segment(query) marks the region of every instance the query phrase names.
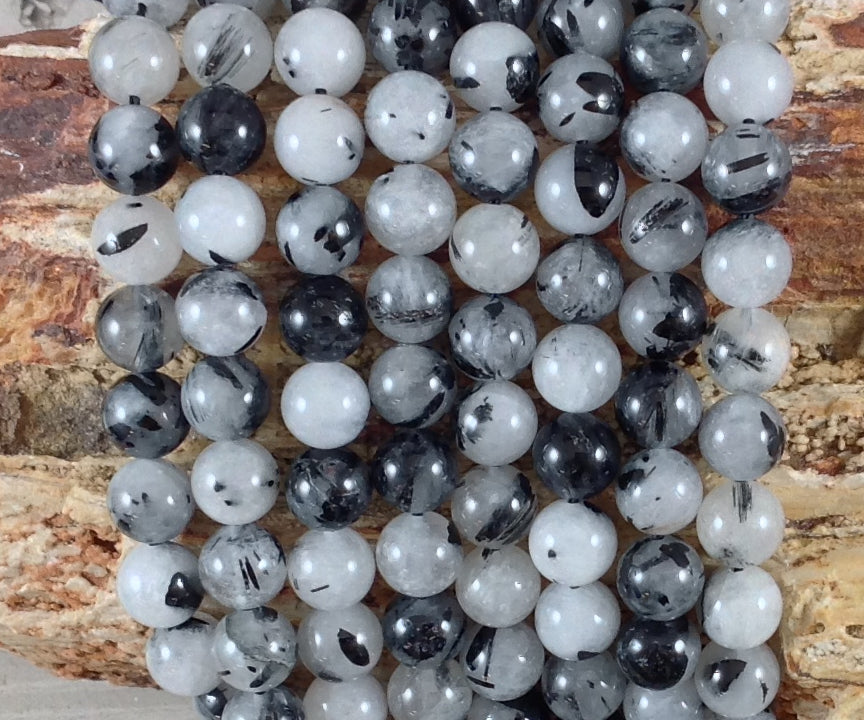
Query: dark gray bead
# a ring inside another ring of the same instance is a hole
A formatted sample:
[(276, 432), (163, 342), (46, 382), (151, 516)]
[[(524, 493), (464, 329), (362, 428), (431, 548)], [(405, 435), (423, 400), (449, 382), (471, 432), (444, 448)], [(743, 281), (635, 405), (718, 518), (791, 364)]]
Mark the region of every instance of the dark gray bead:
[(435, 667), (456, 655), (465, 629), (466, 620), (463, 611), (452, 594), (446, 592), (419, 599), (398, 594), (389, 604), (382, 619), (383, 637), (385, 645), (401, 664), (413, 667)]
[(624, 626), (618, 639), (616, 653), (619, 666), (630, 681), (642, 687), (654, 690), (661, 690), (670, 688), (693, 674), (701, 648), (699, 634), (684, 616), (665, 622), (636, 617)]
[(456, 28), (447, 3), (436, 0), (380, 0), (372, 10), (369, 20), (367, 36), (373, 55), (388, 73), (400, 70), (417, 70), (438, 76), (448, 68), (449, 58), (456, 39)]
[(453, 9), (460, 26), (464, 30), (484, 22), (494, 21), (512, 24), (524, 30), (530, 25), (537, 8), (537, 0), (454, 0)]
[(325, 7), (336, 11), (355, 19), (362, 13), (366, 6), (367, 0), (283, 0), (283, 3), (295, 14), (300, 12), (305, 9), (315, 7)]

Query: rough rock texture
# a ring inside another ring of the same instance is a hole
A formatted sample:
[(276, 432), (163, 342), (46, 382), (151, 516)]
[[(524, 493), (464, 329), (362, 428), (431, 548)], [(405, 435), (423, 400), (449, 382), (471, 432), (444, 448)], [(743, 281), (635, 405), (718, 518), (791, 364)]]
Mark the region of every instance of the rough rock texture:
[[(100, 298), (112, 288), (90, 258), (88, 228), (97, 211), (115, 196), (93, 180), (85, 159), (85, 140), (94, 121), (108, 107), (87, 78), (86, 49), (101, 20), (69, 31), (47, 31), (0, 39), (0, 498), (0, 644), (64, 676), (99, 678), (130, 684), (148, 683), (142, 655), (143, 630), (125, 617), (114, 596), (112, 579), (122, 553), (132, 546), (111, 527), (103, 502), (107, 481), (123, 460), (98, 428), (98, 410), (104, 390), (123, 374), (100, 355), (90, 327)], [(785, 590), (785, 616), (776, 644), (786, 670), (777, 716), (813, 720), (857, 720), (864, 715), (864, 387), (864, 257), (858, 241), (864, 220), (864, 0), (799, 0), (784, 48), (794, 64), (799, 87), (791, 110), (775, 125), (792, 145), (797, 174), (786, 202), (766, 217), (786, 232), (796, 255), (791, 285), (772, 309), (785, 319), (795, 346), (794, 366), (770, 397), (786, 417), (791, 441), (782, 465), (763, 480), (782, 498), (788, 518), (786, 540), (769, 567)], [(297, 187), (277, 166), (270, 142), (264, 158), (244, 177), (263, 197), (269, 218), (268, 242), (245, 268), (264, 288), (273, 314), (263, 341), (250, 353), (278, 391), (299, 360), (281, 344), (274, 317), (277, 300), (297, 278), (275, 250), (273, 224), (280, 205)], [(256, 437), (275, 453), (284, 471), (299, 447), (280, 422), (275, 409)], [(361, 203), (366, 187), (390, 165), (369, 146), (358, 175), (339, 186)], [(271, 126), (293, 94), (271, 79), (254, 93)], [(301, 531), (281, 499), (264, 524), (289, 546)], [(386, 253), (368, 238), (358, 263), (344, 274), (360, 287)], [(363, 349), (348, 361), (364, 373), (387, 342), (372, 330)], [(392, 512), (378, 502), (357, 527), (371, 542)], [(367, 458), (390, 429), (375, 417), (355, 447)], [(537, 223), (545, 253), (561, 238), (539, 219), (530, 194), (517, 203)], [(188, 163), (158, 196), (172, 204), (197, 174)], [(159, 108), (172, 120), (194, 87), (185, 73), (175, 93)], [(555, 324), (539, 307), (530, 285), (513, 294), (534, 311), (541, 335)], [(197, 550), (213, 527), (198, 514), (182, 540)], [(693, 353), (687, 359), (709, 401), (719, 395)], [(204, 442), (192, 437), (171, 458), (188, 467)], [(296, 620), (303, 610), (287, 588), (274, 604)], [(196, 359), (189, 349), (168, 367), (169, 374), (181, 378)], [(347, 99), (360, 112), (374, 77), (368, 75)], [(619, 523), (622, 548), (632, 539), (607, 494), (600, 503)], [(195, 264), (187, 259), (165, 286), (174, 293)], [(380, 609), (390, 593), (376, 584), (369, 601)], [(544, 157), (553, 144), (533, 119)], [(712, 229), (726, 220), (719, 210), (710, 210)], [(618, 255), (623, 256), (611, 230), (603, 234)], [(473, 202), (457, 189), (461, 212)], [(635, 266), (624, 263), (628, 281), (639, 275)], [(718, 481), (702, 466), (709, 487)], [(431, 164), (446, 170), (445, 155)], [(471, 294), (461, 287), (456, 302)], [(433, 257), (446, 264), (446, 250)]]

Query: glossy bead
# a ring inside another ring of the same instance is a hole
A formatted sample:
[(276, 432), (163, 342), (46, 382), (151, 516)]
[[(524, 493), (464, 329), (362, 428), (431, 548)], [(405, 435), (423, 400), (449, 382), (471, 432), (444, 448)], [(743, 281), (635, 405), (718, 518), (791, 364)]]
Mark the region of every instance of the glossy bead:
[(229, 685), (242, 691), (263, 692), (280, 685), (289, 675), (296, 661), (296, 640), (294, 628), (288, 620), (271, 608), (259, 607), (254, 609), (234, 611), (221, 619), (213, 633), (213, 651), (221, 680)]
[(301, 442), (314, 448), (325, 449), (337, 448), (352, 442), (364, 428), (370, 407), (369, 395), (366, 385), (356, 371), (341, 363), (333, 362), (320, 363), (314, 362), (305, 365), (294, 371), (286, 383), (281, 398), (281, 411), (283, 420), (288, 430)]
[(387, 688), (388, 702), (391, 714), (395, 720), (417, 720), (422, 717), (437, 720), (463, 720), (471, 704), (472, 692), (462, 670), (456, 661), (448, 661), (434, 668), (399, 666), (391, 674)]
[(303, 706), (305, 713), (305, 720), (342, 720), (349, 718), (360, 720), (386, 720), (388, 716), (387, 699), (381, 684), (373, 676), (365, 675), (348, 681), (338, 682), (315, 679), (309, 686), (303, 700)]
[(457, 275), (467, 286), (484, 293), (507, 293), (520, 287), (532, 276), (539, 260), (540, 250), (539, 236), (533, 224), (524, 213), (511, 205), (489, 204), (480, 204), (472, 207), (460, 216), (453, 229), (449, 245), (449, 253), (451, 266)]
[(397, 255), (380, 264), (369, 279), (366, 290), (366, 304), (369, 315), (376, 328), (385, 336), (402, 343), (420, 343), (429, 340), (447, 327), (452, 311), (452, 292), (448, 278), (438, 264), (426, 257)]
[(368, 94), (364, 116), (365, 126), (370, 140), (383, 155), (396, 162), (425, 162), (440, 154), (447, 146), (456, 126), (455, 109), (447, 90), (438, 80), (422, 72), (406, 70), (390, 74), (381, 79)]
[(190, 427), (181, 409), (180, 386), (176, 381), (160, 373), (153, 372), (125, 376), (108, 391), (103, 401), (102, 414), (103, 425), (112, 441), (132, 457), (145, 458), (158, 458), (176, 449), (184, 440)]
[(705, 648), (700, 658), (695, 677), (697, 691), (708, 708), (721, 715), (739, 718), (757, 714), (768, 707), (776, 695), (780, 685), (780, 667), (773, 652), (766, 644), (747, 650), (732, 650), (711, 642)]
[(691, 280), (678, 273), (649, 273), (637, 279), (624, 292), (619, 307), (619, 320), (621, 332), (627, 342), (638, 354), (653, 360), (672, 360), (677, 359), (697, 346), (703, 337), (707, 323), (707, 306), (701, 291)]
[(164, 460), (135, 459), (122, 466), (113, 476), (108, 487), (107, 498), (107, 507), (113, 523), (125, 535), (141, 543), (163, 543), (172, 539), (184, 531), (195, 509), (188, 476), (176, 466)]
[(380, 534), (375, 552), (378, 571), (385, 582), (397, 592), (414, 597), (427, 597), (442, 592), (455, 581), (462, 559), (461, 543), (454, 525), (440, 514), (433, 512), (427, 512), (421, 515), (400, 514), (385, 525)]
[(792, 256), (790, 248), (783, 235), (777, 228), (754, 218), (740, 218), (729, 223), (710, 236), (703, 251), (701, 264), (703, 277), (707, 287), (719, 300), (734, 307), (756, 307), (769, 303), (778, 297), (786, 287), (792, 270)]
[(91, 167), (98, 178), (112, 189), (126, 195), (142, 195), (153, 192), (167, 183), (175, 173), (180, 157), (177, 141), (173, 128), (160, 114), (151, 108), (138, 105), (123, 105), (109, 110), (101, 116), (91, 132), (88, 143), (88, 156)]
[(262, 693), (237, 693), (227, 703), (222, 715), (218, 720), (305, 720), (302, 702), (287, 687), (278, 686)]
[(415, 598), (398, 595), (390, 602), (382, 619), (383, 636), (385, 645), (397, 661), (406, 666), (435, 668), (457, 653), (465, 628), (465, 615), (452, 593), (441, 593), (423, 598)]
[(458, 407), (456, 430), (457, 445), (464, 455), (475, 463), (487, 465), (504, 465), (515, 461), (529, 450), (537, 432), (537, 413), (533, 402), (523, 389), (511, 382), (503, 381), (490, 381), (474, 385), (464, 397)]
[(261, 18), (266, 20), (271, 13), (277, 0), (197, 0), (198, 5), (201, 7), (223, 3), (236, 6), (241, 6), (252, 11)]
[(769, 0), (757, 4), (728, 2), (728, 0), (702, 0), (700, 7), (700, 17), (704, 28), (709, 38), (717, 44), (721, 44), (736, 40), (759, 40), (771, 43), (775, 42), (783, 35), (790, 17), (790, 0)]
[(505, 703), (491, 700), (475, 694), (466, 720), (548, 720), (552, 717), (543, 699), (540, 691), (536, 687), (521, 697)]
[(448, 238), (456, 220), (457, 209), (455, 196), (447, 181), (437, 172), (422, 164), (398, 165), (388, 172), (376, 178), (369, 189), (365, 203), (365, 216), (370, 232), (383, 247), (392, 252), (402, 255), (424, 255), (440, 247)]
[(538, 170), (534, 188), (535, 198), (540, 214), (554, 229), (567, 234), (595, 234), (606, 228), (618, 217), (625, 203), (626, 191), (623, 173), (612, 157), (590, 146), (578, 145), (568, 145), (558, 149), (545, 159)]
[(362, 123), (353, 110), (340, 99), (324, 95), (306, 95), (295, 99), (280, 115), (275, 128), (274, 141), (276, 156), (284, 170), (296, 180), (307, 185), (331, 185), (346, 179), (352, 175), (360, 165), (364, 150), (365, 135)]
[(763, 212), (777, 205), (785, 196), (791, 181), (792, 167), (791, 157), (787, 145), (769, 129), (748, 123), (729, 127), (722, 133), (712, 140), (702, 165), (702, 177), (705, 188), (716, 203), (729, 212), (739, 215), (750, 215)]
[(543, 645), (552, 655), (567, 660), (577, 660), (591, 654), (604, 652), (614, 641), (620, 626), (621, 617), (617, 599), (605, 585), (597, 582), (580, 587), (572, 588), (556, 583), (549, 584), (540, 596), (534, 614), (535, 629)]
[(689, 525), (695, 519), (703, 498), (702, 480), (694, 464), (685, 456), (675, 450), (664, 448), (641, 451), (633, 456), (621, 469), (616, 488), (616, 503), (621, 515), (639, 531), (650, 535), (675, 533)]
[(334, 611), (315, 610), (304, 617), (300, 624), (297, 637), (299, 656), (305, 667), (317, 677), (327, 680), (342, 681), (352, 679), (371, 672), (379, 660), (383, 646), (381, 627), (377, 618), (365, 605), (357, 604)]
[(522, 194), (533, 182), (539, 162), (538, 146), (532, 131), (523, 121), (501, 110), (492, 110), (477, 114), (461, 125), (452, 138), (449, 148), (449, 163), (453, 178), (462, 189), (483, 202), (491, 203), (511, 201)]
[(340, 610), (361, 602), (371, 587), (375, 576), (375, 562), (373, 552), (364, 538), (350, 527), (336, 530), (318, 529), (309, 530), (298, 539), (288, 557), (288, 580), (297, 597), (311, 607), (320, 610)]
[(172, 38), (160, 24), (145, 17), (131, 16), (114, 19), (102, 27), (93, 38), (88, 55), (91, 78), (100, 92), (112, 101), (119, 104), (153, 105), (161, 101), (173, 90), (179, 76), (180, 59)]
[(194, 701), (194, 707), (199, 716), (199, 720), (221, 720), (226, 706), (228, 702), (234, 694), (233, 689), (221, 685), (197, 696)]
[(170, 361), (182, 350), (184, 343), (176, 318), (174, 300), (169, 294), (157, 287), (146, 285), (127, 285), (116, 290), (102, 301), (95, 322), (96, 339), (101, 350), (111, 362), (132, 372), (146, 372), (155, 371)]
[(640, 176), (652, 182), (681, 182), (700, 167), (708, 147), (708, 128), (700, 110), (687, 98), (671, 92), (655, 92), (641, 98), (631, 109), (621, 128), (620, 140), (622, 152), (630, 167)]
[(699, 445), (702, 455), (714, 471), (732, 480), (741, 481), (754, 480), (765, 474), (781, 460), (786, 440), (786, 429), (782, 418), (776, 408), (759, 396), (743, 393), (728, 396), (713, 405), (705, 414), (699, 432)]
[(448, 330), (453, 361), (460, 370), (470, 377), (479, 380), (510, 380), (527, 367), (531, 360), (536, 346), (536, 330), (530, 313), (520, 305), (507, 297), (486, 295), (473, 298), (461, 306), (451, 319)]
[(586, 585), (596, 581), (612, 566), (617, 550), (617, 536), (614, 526), (608, 516), (590, 505), (559, 500), (550, 504), (537, 515), (529, 534), (529, 552), (539, 572), (549, 580), (571, 587)]
[(480, 546), (496, 549), (516, 542), (526, 535), (537, 512), (538, 502), (528, 478), (511, 465), (489, 467), (476, 465), (464, 475), (451, 500), (451, 514), (454, 523), (463, 539)]
[(435, 510), (450, 497), (458, 482), (458, 469), (455, 454), (444, 439), (429, 430), (400, 431), (378, 448), (371, 466), (371, 477), (377, 491), (385, 501), (405, 512), (416, 514)]
[(707, 104), (715, 116), (725, 124), (750, 123), (764, 124), (780, 116), (790, 104), (794, 87), (794, 76), (789, 62), (777, 48), (767, 42), (755, 40), (737, 40), (723, 45), (713, 54), (705, 71), (703, 85)]
[(632, 10), (634, 15), (639, 15), (653, 9), (660, 8), (670, 8), (688, 14), (692, 13), (698, 3), (698, 0), (626, 0)]
[(596, 495), (611, 484), (616, 477), (620, 466), (620, 446), (616, 435), (607, 424), (588, 413), (565, 413), (539, 431), (533, 446), (534, 468), (542, 482), (557, 495), (568, 502), (577, 502)]
[(211, 444), (200, 453), (194, 463), (191, 474), (192, 492), (197, 506), (210, 518), (225, 525), (238, 525), (254, 522), (264, 516), (273, 507), (279, 492), (279, 476), (276, 461), (264, 447), (253, 441), (245, 440), (222, 441)]
[(555, 138), (565, 143), (596, 142), (602, 141), (614, 132), (620, 122), (624, 109), (624, 92), (621, 80), (614, 68), (606, 61), (581, 49), (577, 49), (553, 62), (540, 79), (537, 92), (540, 118), (549, 133)]
[(186, 341), (200, 352), (215, 356), (228, 356), (245, 352), (257, 342), (267, 321), (267, 311), (262, 293), (256, 284), (244, 274), (230, 267), (221, 266), (204, 270), (187, 278), (177, 296), (176, 309), (181, 332)]
[(233, 609), (251, 609), (269, 602), (283, 589), (287, 575), (286, 558), (280, 543), (272, 534), (255, 524), (222, 526), (207, 541), (202, 548), (199, 559), (199, 570), (203, 588), (220, 604)]
[(295, 13), (284, 23), (275, 40), (274, 51), (276, 69), (287, 86), (298, 95), (323, 94), (340, 97), (352, 90), (362, 76), (366, 57), (363, 37), (355, 24), (344, 15), (332, 9), (323, 7), (312, 7)]
[(609, 653), (603, 653), (571, 661), (551, 657), (545, 664), (542, 679), (543, 694), (547, 704), (559, 720), (604, 720), (615, 712), (621, 704), (625, 689), (626, 681)]
[(155, 545), (141, 544), (134, 547), (121, 561), (116, 578), (116, 592), (123, 609), (137, 622), (150, 627), (174, 627), (190, 619), (200, 605), (205, 593), (199, 578), (197, 557), (185, 547), (175, 543), (164, 543)]
[(191, 17), (184, 30), (182, 44), (183, 61), (191, 77), (202, 87), (224, 83), (244, 92), (248, 92), (260, 84), (269, 74), (273, 59), (273, 44), (269, 31), (263, 21), (249, 9), (234, 4), (216, 4), (201, 10)]
[(592, 325), (565, 325), (554, 329), (541, 340), (535, 351), (532, 363), (532, 375), (535, 386), (540, 394), (551, 406), (566, 412), (588, 412), (596, 409), (605, 403), (613, 396), (621, 378), (621, 358), (616, 346), (606, 333)]
[(699, 635), (695, 627), (684, 617), (665, 622), (636, 617), (624, 626), (618, 639), (616, 653), (619, 666), (628, 680), (640, 686), (653, 690), (668, 689), (692, 676), (696, 667), (701, 647)]
[(333, 530), (348, 526), (361, 517), (368, 507), (372, 498), (372, 486), (367, 466), (355, 453), (344, 449), (321, 450), (309, 449), (292, 463), (287, 479), (286, 493), (288, 505), (295, 517), (310, 528), (323, 528)]
[(651, 271), (670, 272), (686, 266), (698, 257), (705, 244), (708, 232), (708, 225), (705, 210), (699, 198), (687, 188), (673, 183), (655, 182), (641, 188), (629, 198), (622, 214), (619, 228), (622, 247), (631, 259), (644, 269)]
[(116, 17), (140, 15), (154, 21), (167, 28), (173, 26), (182, 19), (188, 8), (189, 0), (103, 0), (103, 4), (109, 13)]
[(775, 553), (783, 539), (785, 524), (785, 518), (782, 505), (770, 489), (758, 482), (732, 482), (726, 481), (707, 494), (699, 510), (696, 521), (696, 528), (700, 544), (708, 555), (731, 567), (762, 564)]
[(213, 625), (208, 618), (193, 618), (176, 627), (157, 629), (146, 642), (145, 659), (148, 670), (153, 680), (163, 689), (173, 694), (187, 696), (196, 696), (208, 691), (217, 685), (219, 678), (215, 661), (211, 654)]
[(409, 3), (404, 0), (379, 0), (370, 14), (367, 36), (373, 55), (387, 72), (396, 72), (400, 70), (417, 70), (436, 76), (446, 71), (451, 53), (456, 39), (456, 26), (449, 9), (449, 4), (435, 0), (421, 0)]
[(424, 428), (435, 424), (452, 408), (456, 395), (456, 377), (455, 372), (445, 357), (436, 351), (421, 345), (400, 345), (384, 351), (375, 361), (370, 369), (368, 385), (372, 404), (383, 419), (392, 424), (412, 428)]
[(307, 361), (322, 362), (340, 361), (351, 355), (359, 348), (366, 333), (368, 319), (362, 295), (347, 281), (335, 276), (311, 276), (303, 278), (285, 295), (279, 306), (280, 329), (285, 342), (292, 351)]
[(783, 607), (781, 591), (770, 574), (755, 565), (742, 568), (723, 568), (715, 571), (706, 584), (702, 605), (702, 622), (705, 632), (711, 639), (724, 647), (736, 649), (749, 649), (766, 642), (778, 628), (781, 618)]
[(365, 230), (363, 215), (355, 202), (334, 187), (309, 187), (292, 195), (279, 212), (276, 222), (276, 234), (277, 244), (283, 257), (301, 272), (314, 275), (332, 275), (353, 264), (359, 254)]
[(630, 683), (626, 688), (622, 707), (626, 720), (708, 720), (704, 714), (704, 710), (693, 680), (686, 680), (666, 690), (652, 690)]
[(527, 29), (533, 19), (537, 6), (536, 0), (508, 0), (504, 2), (498, 2), (494, 0), (460, 0), (454, 4), (454, 10), (460, 26), (465, 30), (478, 24), (491, 21), (508, 23), (516, 26), (523, 30)]
[(624, 16), (620, 0), (594, 0), (586, 5), (582, 0), (542, 0), (536, 18), (538, 36), (545, 47), (556, 56), (561, 57), (579, 50), (607, 59), (617, 55), (624, 27)]
[(292, 13), (298, 13), (310, 7), (326, 7), (337, 11), (355, 20), (362, 13), (366, 6), (368, 0), (282, 0), (286, 8), (290, 9)]
[(523, 622), (509, 627), (499, 628), (476, 626), (467, 633), (462, 652), (462, 668), (471, 687), (477, 694), (492, 700), (506, 701), (515, 699), (523, 695), (538, 682), (543, 671), (543, 648), (535, 632)]

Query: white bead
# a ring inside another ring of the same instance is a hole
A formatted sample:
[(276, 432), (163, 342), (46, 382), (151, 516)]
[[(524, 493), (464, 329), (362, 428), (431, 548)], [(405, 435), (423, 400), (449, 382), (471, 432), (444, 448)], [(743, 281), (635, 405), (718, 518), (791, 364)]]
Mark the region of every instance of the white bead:
[(725, 647), (735, 649), (749, 649), (766, 642), (778, 628), (781, 619), (783, 607), (781, 591), (770, 574), (755, 565), (742, 568), (721, 568), (714, 573), (705, 585), (702, 607), (703, 611), (703, 629), (710, 639)]
[(185, 696), (196, 696), (207, 692), (218, 686), (219, 680), (216, 663), (212, 650), (214, 623), (207, 615), (199, 618), (193, 618), (178, 627), (157, 629), (149, 639), (146, 646), (145, 657), (146, 664), (152, 678), (161, 688), (173, 694)]
[(388, 712), (386, 695), (378, 680), (371, 676), (367, 675), (342, 682), (333, 682), (315, 678), (309, 686), (303, 700), (303, 706), (308, 720), (386, 720)]
[(437, 667), (411, 667), (399, 664), (393, 672), (387, 686), (388, 705), (395, 720), (463, 720), (470, 707), (473, 693), (458, 662), (450, 660)]
[(711, 40), (719, 44), (737, 40), (760, 40), (773, 43), (781, 37), (788, 23), (790, 16), (790, 0), (754, 0), (742, 2), (738, 0), (702, 0), (699, 6), (699, 12), (704, 30)]
[(634, 683), (629, 683), (626, 689), (622, 706), (626, 720), (710, 720), (704, 713), (704, 709), (693, 680), (689, 678), (665, 690), (652, 690), (638, 686)]
[(348, 607), (332, 611), (316, 610), (305, 616), (300, 624), (297, 635), (298, 654), (305, 667), (318, 677), (346, 680), (369, 674), (374, 668), (380, 658), (383, 647), (383, 634), (379, 620), (366, 605), (356, 604)]
[(584, 586), (572, 588), (558, 583), (552, 583), (541, 594), (536, 607), (534, 617), (535, 629), (541, 642), (550, 653), (565, 660), (577, 660), (582, 653), (599, 653), (607, 649), (614, 641), (620, 627), (621, 615), (617, 599), (606, 586), (597, 581)]

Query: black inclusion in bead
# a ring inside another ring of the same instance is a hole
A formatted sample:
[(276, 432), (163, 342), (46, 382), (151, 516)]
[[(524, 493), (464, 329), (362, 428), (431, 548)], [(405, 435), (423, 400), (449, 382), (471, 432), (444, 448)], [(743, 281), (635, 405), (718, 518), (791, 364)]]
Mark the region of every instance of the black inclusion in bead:
[(454, 0), (452, 7), (460, 26), (466, 30), (480, 23), (493, 21), (502, 22), (514, 25), (524, 30), (529, 26), (537, 9), (537, 0)]
[(465, 618), (464, 613), (453, 595), (447, 592), (423, 598), (416, 598), (399, 595), (389, 604), (381, 621), (385, 645), (399, 662), (407, 666), (436, 667), (456, 654), (465, 628)]
[(322, 7), (334, 10), (354, 19), (356, 19), (362, 13), (366, 6), (367, 0), (290, 0), (292, 14), (296, 14), (306, 9), (316, 7)]
[(193, 162), (199, 169), (208, 174), (236, 175), (249, 168), (262, 154), (266, 139), (266, 126), (264, 118), (253, 99), (244, 93), (228, 85), (221, 84), (205, 88), (187, 100), (182, 107), (177, 122), (177, 132), (180, 149), (185, 157)]
[(360, 347), (367, 328), (368, 318), (363, 298), (348, 282), (336, 276), (311, 276), (305, 278), (287, 294), (280, 304), (279, 311), (280, 325), (284, 339), (293, 351), (308, 361), (321, 362), (342, 361)]
[(666, 622), (657, 621), (636, 617), (624, 626), (617, 642), (616, 655), (620, 668), (630, 681), (641, 687), (656, 690), (668, 689), (682, 680), (687, 672), (691, 652), (697, 652), (686, 616)]

